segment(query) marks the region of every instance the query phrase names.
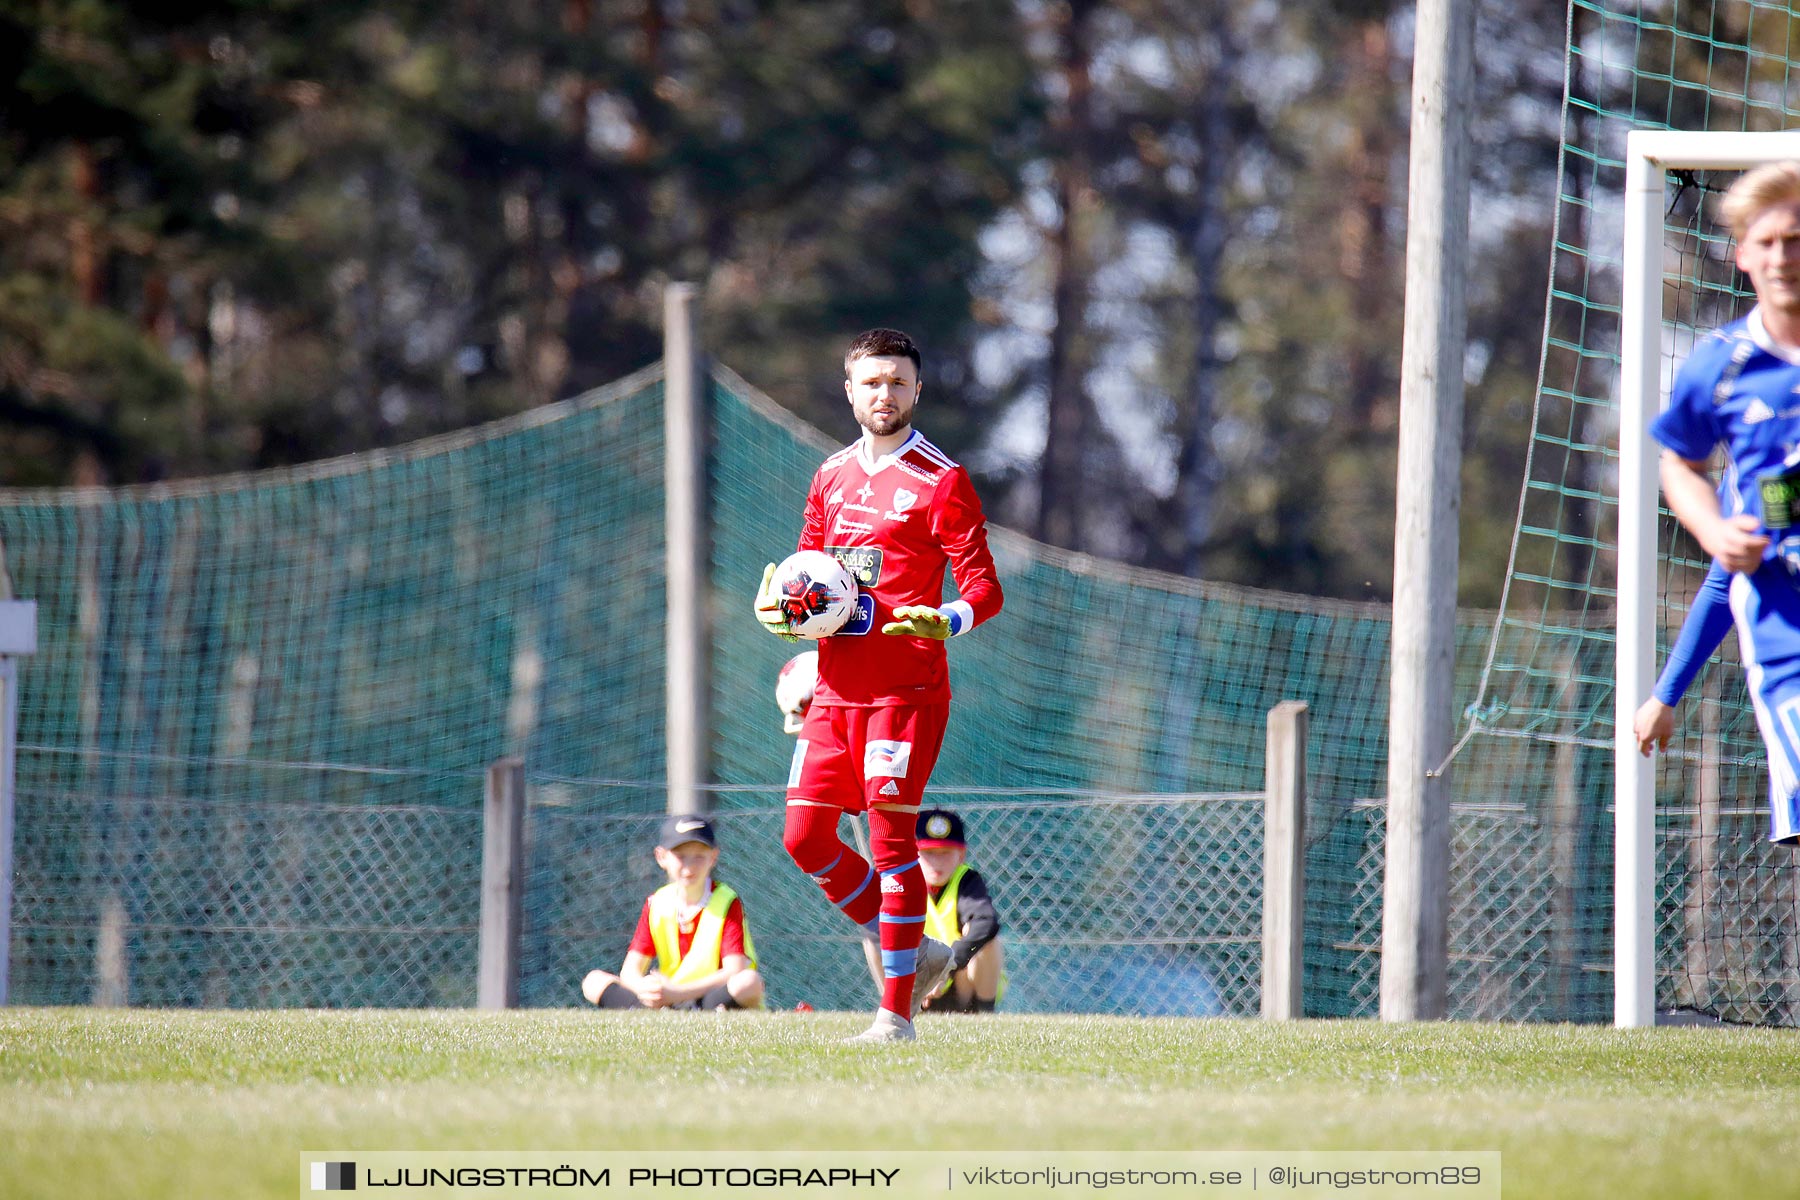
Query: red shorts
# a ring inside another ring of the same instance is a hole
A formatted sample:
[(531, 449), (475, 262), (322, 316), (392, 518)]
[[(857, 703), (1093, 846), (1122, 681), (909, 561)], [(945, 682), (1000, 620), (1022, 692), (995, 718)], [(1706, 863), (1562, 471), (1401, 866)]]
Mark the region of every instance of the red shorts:
[(794, 752), (787, 789), (787, 800), (807, 800), (855, 812), (865, 811), (870, 804), (921, 805), (924, 790), (940, 751), (948, 719), (948, 702), (924, 706), (843, 707), (810, 705)]

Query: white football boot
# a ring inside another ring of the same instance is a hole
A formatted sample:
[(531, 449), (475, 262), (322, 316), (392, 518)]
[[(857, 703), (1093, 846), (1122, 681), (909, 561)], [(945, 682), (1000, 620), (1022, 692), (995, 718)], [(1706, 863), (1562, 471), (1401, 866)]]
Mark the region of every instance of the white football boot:
[(916, 1041), (916, 1034), (911, 1021), (885, 1009), (879, 1009), (870, 1028), (858, 1035), (843, 1040), (845, 1044), (880, 1044)]

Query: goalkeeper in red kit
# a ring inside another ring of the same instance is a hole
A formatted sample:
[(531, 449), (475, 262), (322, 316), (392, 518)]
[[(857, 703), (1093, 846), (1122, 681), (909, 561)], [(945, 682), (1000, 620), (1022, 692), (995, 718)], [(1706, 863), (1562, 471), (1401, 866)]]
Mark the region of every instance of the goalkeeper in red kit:
[[(916, 814), (946, 731), (950, 696), (945, 642), (995, 615), (1003, 605), (982, 509), (966, 471), (911, 427), (919, 394), (920, 352), (902, 332), (875, 328), (856, 337), (845, 356), (846, 394), (863, 436), (825, 460), (812, 479), (798, 548), (830, 552), (856, 576), (860, 590), (857, 609), (843, 629), (819, 643), (818, 685), (798, 736), (788, 783), (784, 844), (795, 862), (868, 938), (879, 943), (883, 975), (882, 1000), (873, 1024), (853, 1042), (880, 1043), (913, 1040), (912, 1016), (952, 965), (949, 946), (923, 936), (928, 898), (915, 839)], [(756, 616), (771, 632), (791, 637), (772, 584), (775, 566), (769, 565), (755, 601)], [(840, 838), (837, 828), (844, 812), (867, 812), (873, 865)], [(960, 599), (941, 602), (946, 565), (953, 575)]]

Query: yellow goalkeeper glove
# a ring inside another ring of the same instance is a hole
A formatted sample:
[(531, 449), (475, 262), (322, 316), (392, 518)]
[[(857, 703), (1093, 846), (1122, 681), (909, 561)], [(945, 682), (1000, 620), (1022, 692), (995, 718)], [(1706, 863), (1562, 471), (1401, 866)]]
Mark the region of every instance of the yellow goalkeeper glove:
[(953, 632), (950, 617), (931, 605), (901, 606), (893, 609), (894, 620), (882, 625), (883, 634), (898, 636), (913, 636), (941, 640), (949, 638)]
[(777, 566), (774, 562), (766, 566), (754, 603), (756, 618), (765, 629), (786, 641), (793, 642), (799, 640), (798, 636), (791, 632), (791, 624), (788, 617), (781, 607), (780, 598), (777, 594), (774, 582)]

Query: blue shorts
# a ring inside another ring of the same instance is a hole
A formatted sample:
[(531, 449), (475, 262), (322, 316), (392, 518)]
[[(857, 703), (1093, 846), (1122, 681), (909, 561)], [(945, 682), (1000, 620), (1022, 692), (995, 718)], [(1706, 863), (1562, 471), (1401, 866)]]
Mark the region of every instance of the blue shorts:
[(1781, 843), (1800, 841), (1800, 659), (1785, 659), (1772, 664), (1747, 666), (1747, 680), (1757, 721), (1768, 755), (1770, 782), (1770, 841)]

